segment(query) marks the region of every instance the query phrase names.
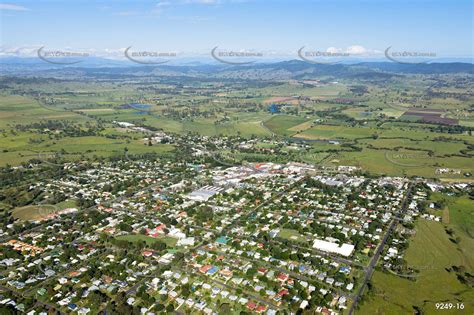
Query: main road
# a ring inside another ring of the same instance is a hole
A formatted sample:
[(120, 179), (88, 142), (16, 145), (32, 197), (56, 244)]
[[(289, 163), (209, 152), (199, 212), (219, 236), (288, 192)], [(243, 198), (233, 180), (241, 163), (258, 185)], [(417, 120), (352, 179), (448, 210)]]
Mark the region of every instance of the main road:
[(407, 191), (406, 195), (404, 199), (400, 210), (391, 221), (388, 229), (383, 237), (381, 242), (377, 248), (374, 255), (371, 260), (367, 267), (364, 279), (362, 284), (355, 295), (353, 302), (349, 310), (348, 314), (352, 315), (362, 295), (367, 284), (370, 280), (372, 276), (375, 267), (382, 251), (388, 238), (398, 223), (402, 216), (406, 212), (408, 203), (411, 195), (412, 184), (410, 181)]

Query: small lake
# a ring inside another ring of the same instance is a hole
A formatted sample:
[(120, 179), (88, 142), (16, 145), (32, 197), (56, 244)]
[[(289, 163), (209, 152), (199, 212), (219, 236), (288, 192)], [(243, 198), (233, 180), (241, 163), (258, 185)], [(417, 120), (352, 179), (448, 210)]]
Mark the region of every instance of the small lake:
[(128, 104), (129, 107), (135, 109), (144, 110), (149, 109), (153, 106), (152, 105), (146, 104)]

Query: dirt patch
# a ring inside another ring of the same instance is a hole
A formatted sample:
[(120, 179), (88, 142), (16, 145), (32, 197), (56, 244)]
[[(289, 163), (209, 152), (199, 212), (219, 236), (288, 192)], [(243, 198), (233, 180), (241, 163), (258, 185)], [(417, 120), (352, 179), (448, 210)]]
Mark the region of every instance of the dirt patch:
[(294, 102), (297, 100), (293, 97), (273, 97), (264, 101), (265, 104), (277, 103), (288, 102)]
[(403, 120), (404, 116), (406, 117), (414, 117), (418, 118), (419, 121), (423, 122), (436, 124), (453, 125), (457, 125), (459, 121), (456, 119), (440, 117), (443, 112), (434, 113), (436, 112), (424, 112), (408, 110), (401, 117)]
[(447, 111), (443, 109), (435, 109), (421, 108), (411, 107), (407, 110), (411, 112), (426, 113), (440, 113), (438, 114), (444, 113)]
[(303, 131), (308, 129), (311, 128), (312, 124), (311, 120), (306, 122), (302, 123), (298, 125), (292, 127), (287, 130), (291, 131)]

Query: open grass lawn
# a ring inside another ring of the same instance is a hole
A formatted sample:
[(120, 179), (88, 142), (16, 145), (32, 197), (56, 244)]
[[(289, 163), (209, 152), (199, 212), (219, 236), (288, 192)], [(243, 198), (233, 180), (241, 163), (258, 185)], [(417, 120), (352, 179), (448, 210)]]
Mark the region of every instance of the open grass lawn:
[(0, 128), (6, 128), (7, 125), (26, 124), (37, 122), (40, 120), (48, 120), (61, 119), (75, 121), (85, 121), (90, 119), (72, 112), (60, 110), (59, 111), (51, 110), (43, 107), (33, 98), (21, 96), (0, 96)]
[[(450, 214), (450, 222), (448, 227), (453, 228), (457, 236), (461, 237), (460, 243), (456, 244), (450, 241), (442, 223), (431, 221), (419, 220), (417, 224), (417, 233), (411, 240), (410, 245), (405, 255), (408, 265), (420, 270), (416, 282), (379, 271), (375, 272), (372, 280), (374, 287), (374, 295), (364, 302), (355, 314), (413, 314), (413, 306), (417, 306), (427, 314), (474, 314), (474, 290), (461, 283), (454, 272), (449, 272), (444, 268), (449, 268), (453, 265), (466, 267), (466, 271), (474, 272), (474, 254), (472, 233), (474, 229), (474, 203), (466, 197), (457, 198), (449, 196), (447, 203)], [(464, 303), (465, 307), (464, 311), (456, 310), (435, 310), (438, 302)]]
[(430, 150), (434, 151), (435, 155), (439, 156), (447, 154), (458, 154), (460, 150), (464, 150), (468, 147), (464, 143), (460, 141), (444, 142), (436, 141), (414, 140), (398, 138), (386, 138), (380, 137), (376, 139), (366, 139), (360, 140), (360, 143), (369, 144), (376, 148), (389, 148), (391, 149), (399, 147), (409, 148), (413, 148), (421, 150)]
[(305, 237), (298, 232), (298, 231), (291, 229), (283, 229), (279, 232), (278, 236), (282, 238), (294, 241), (300, 242), (304, 242), (306, 241)]
[(23, 221), (32, 220), (37, 220), (41, 219), (45, 217), (49, 214), (58, 211), (57, 207), (53, 205), (33, 205), (31, 206), (20, 207), (13, 209), (12, 214), (13, 218), (18, 219)]
[(341, 139), (354, 139), (358, 138), (369, 137), (377, 133), (378, 130), (374, 128), (356, 127), (352, 127), (340, 125), (317, 125), (299, 134), (298, 137), (306, 139), (320, 139), (324, 140)]
[(273, 85), (271, 86), (260, 88), (249, 87), (243, 91), (238, 91), (230, 93), (228, 95), (235, 96), (260, 95), (264, 95), (265, 100), (269, 99), (273, 97), (287, 97), (293, 95), (299, 95), (311, 97), (334, 98), (339, 96), (347, 91), (347, 88), (343, 83), (320, 86), (309, 87), (305, 87), (301, 85), (297, 85), (285, 83), (283, 84)]
[(82, 154), (88, 157), (96, 156), (124, 156), (125, 148), (128, 148), (128, 155), (137, 155), (147, 153), (167, 154), (173, 150), (175, 146), (168, 144), (155, 144), (151, 146), (146, 145), (141, 139), (128, 141), (121, 139), (112, 139), (100, 136), (68, 137), (63, 138), (52, 141), (45, 141), (41, 143), (30, 143), (29, 138), (47, 140), (47, 136), (28, 133), (19, 133), (15, 136), (9, 135), (5, 137), (0, 136), (0, 146), (3, 150), (0, 151), (0, 167), (7, 164), (14, 165), (33, 159), (47, 159), (55, 154), (53, 152), (59, 152), (64, 149), (66, 153), (61, 156), (73, 160), (79, 159)]
[(292, 130), (290, 129), (308, 121), (304, 117), (285, 115), (275, 115), (264, 123), (266, 127), (270, 129), (273, 132), (277, 134), (286, 136), (294, 134), (297, 130)]
[(75, 200), (66, 200), (62, 202), (54, 205), (49, 204), (41, 205), (33, 205), (21, 207), (18, 207), (12, 210), (12, 214), (13, 218), (24, 221), (29, 220), (38, 220), (43, 218), (50, 214), (67, 208), (71, 208), (75, 207)]
[(469, 199), (467, 195), (460, 197), (454, 197), (439, 193), (434, 193), (431, 197), (432, 201), (444, 200), (445, 207), (444, 212), (447, 210), (449, 213), (449, 222), (448, 226), (454, 230), (454, 236), (462, 238), (461, 239), (459, 250), (465, 257), (465, 261), (464, 265), (470, 268), (474, 273), (474, 201)]
[(301, 132), (310, 128), (311, 128), (312, 124), (312, 120), (308, 120), (298, 125), (292, 127), (288, 129), (290, 131)]
[[(385, 174), (393, 176), (407, 175), (408, 176), (415, 175), (429, 177), (435, 177), (434, 159), (429, 159), (424, 151), (392, 151), (382, 150), (364, 149), (360, 152), (342, 152), (334, 154), (334, 158), (332, 161), (336, 160), (337, 161), (336, 165), (351, 165), (360, 167), (363, 169), (375, 174)], [(402, 158), (403, 156), (407, 156), (407, 158)]]
[(133, 119), (145, 118), (145, 122), (143, 124), (162, 129), (166, 132), (178, 133), (183, 134), (183, 133), (192, 132), (207, 136), (228, 135), (235, 135), (239, 134), (244, 137), (249, 137), (253, 135), (260, 136), (267, 136), (271, 133), (261, 126), (262, 118), (257, 115), (251, 119), (250, 118), (234, 120), (227, 122), (215, 124), (215, 119), (196, 118), (193, 121), (189, 120), (176, 120), (165, 117), (144, 115), (128, 114), (118, 113), (120, 114), (114, 114), (109, 117), (110, 119), (128, 121), (133, 122)]
[(116, 239), (121, 240), (125, 240), (131, 242), (145, 241), (146, 243), (150, 245), (158, 241), (164, 242), (168, 247), (173, 247), (177, 244), (177, 240), (176, 238), (168, 237), (169, 236), (152, 237), (144, 235), (136, 234), (132, 234), (128, 235), (124, 235), (116, 237)]
[(329, 158), (330, 154), (331, 153), (319, 152), (307, 152), (305, 153), (299, 154), (299, 158), (306, 163), (313, 164), (319, 164), (323, 162)]
[[(404, 143), (396, 140), (380, 138), (376, 140), (360, 140), (359, 147), (363, 147), (361, 152), (339, 152), (335, 154), (334, 158), (338, 161), (337, 165), (354, 165), (375, 174), (385, 174), (393, 176), (407, 175), (408, 176), (422, 176), (430, 178), (440, 178), (463, 179), (467, 178), (461, 175), (466, 172), (474, 173), (474, 165), (471, 158), (460, 156), (444, 156), (444, 154), (454, 154), (456, 150), (462, 149), (465, 145), (460, 142), (450, 142), (444, 143), (438, 142), (416, 141), (404, 141), (406, 148), (396, 147)], [(461, 170), (461, 174), (436, 174), (436, 168), (448, 168)], [(376, 144), (373, 149), (367, 147), (368, 144), (374, 143)], [(426, 150), (434, 150), (434, 155), (430, 156)]]

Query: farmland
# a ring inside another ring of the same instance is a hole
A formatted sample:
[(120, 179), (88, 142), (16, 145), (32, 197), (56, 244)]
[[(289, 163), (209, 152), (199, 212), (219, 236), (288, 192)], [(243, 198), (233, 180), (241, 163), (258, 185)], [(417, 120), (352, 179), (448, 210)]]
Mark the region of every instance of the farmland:
[(474, 74), (472, 30), (472, 1), (381, 1), (369, 0), (305, 1), (207, 0), (145, 1), (29, 1), (1, 2), (0, 89), (0, 315), (165, 315), (402, 315), (474, 314)]
[[(472, 181), (474, 146), (469, 80), (462, 73), (433, 78), (429, 75), (397, 75), (377, 81), (327, 75), (315, 80), (297, 79), (252, 81), (246, 70), (222, 74), (226, 78), (207, 76), (205, 81), (187, 76), (155, 76), (139, 72), (134, 79), (103, 75), (110, 70), (102, 69), (100, 74), (87, 73), (88, 80), (42, 77), (4, 79), (0, 95), (0, 211), (5, 233), (22, 237), (1, 244), (12, 258), (31, 250), (35, 255), (56, 246), (79, 271), (72, 273), (87, 283), (104, 283), (89, 296), (73, 297), (69, 294), (80, 289), (76, 282), (58, 278), (64, 285), (53, 288), (77, 302), (66, 304), (19, 273), (2, 273), (9, 290), (38, 295), (38, 301), (54, 304), (53, 308), (116, 309), (110, 301), (117, 298), (151, 308), (160, 300), (159, 308), (189, 313), (194, 302), (199, 307), (228, 312), (307, 309), (332, 308), (345, 315), (353, 306), (356, 314), (403, 314), (419, 310), (431, 314), (439, 301), (460, 301), (470, 310), (473, 259), (472, 200), (465, 190)], [(35, 277), (44, 278), (43, 270), (25, 261), (6, 259), (5, 264), (24, 264)], [(63, 271), (64, 264), (44, 260), (51, 270)], [(92, 269), (80, 276), (82, 260)], [(67, 241), (73, 245), (61, 249)]]
[[(73, 159), (83, 156), (92, 157), (123, 157), (126, 149), (129, 155), (146, 153), (169, 154), (174, 150), (172, 144), (145, 146), (147, 133), (118, 128), (113, 125), (113, 121), (123, 121), (176, 134), (196, 134), (213, 137), (220, 136), (259, 137), (303, 141), (310, 147), (297, 155), (304, 161), (333, 167), (350, 164), (376, 174), (436, 177), (452, 180), (463, 178), (463, 174), (473, 174), (474, 170), (471, 163), (474, 141), (470, 132), (447, 133), (444, 129), (457, 127), (440, 121), (407, 122), (405, 118), (410, 113), (425, 115), (439, 115), (468, 122), (471, 118), (464, 103), (452, 98), (450, 110), (440, 108), (435, 89), (411, 79), (415, 86), (409, 94), (423, 99), (423, 107), (418, 107), (409, 96), (400, 97), (400, 89), (406, 90), (408, 83), (399, 81), (388, 88), (368, 84), (367, 89), (371, 94), (361, 94), (346, 81), (335, 84), (320, 83), (317, 87), (305, 84), (268, 84), (259, 88), (228, 85), (227, 93), (217, 93), (216, 87), (197, 85), (188, 90), (177, 88), (170, 84), (153, 85), (149, 87), (161, 91), (158, 95), (139, 90), (133, 84), (124, 84), (120, 91), (111, 83), (92, 84), (67, 82), (50, 85), (40, 81), (29, 83), (14, 83), (0, 95), (1, 102), (0, 123), (3, 133), (1, 139), (0, 165), (23, 163), (42, 154), (49, 155), (59, 152)], [(60, 130), (49, 132), (17, 127), (51, 120), (64, 121), (76, 130), (86, 131), (90, 134), (77, 137)], [(268, 105), (273, 103), (282, 104), (278, 113), (268, 113)], [(15, 95), (14, 90), (21, 88), (29, 91), (29, 95)], [(250, 156), (234, 153), (234, 158), (246, 160)], [(439, 168), (454, 170), (443, 174), (438, 173)], [(198, 98), (192, 94), (196, 91), (202, 92)]]

